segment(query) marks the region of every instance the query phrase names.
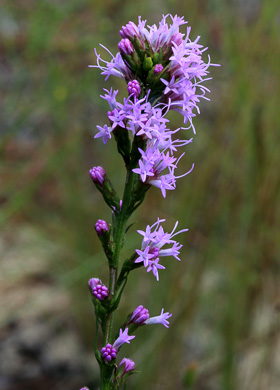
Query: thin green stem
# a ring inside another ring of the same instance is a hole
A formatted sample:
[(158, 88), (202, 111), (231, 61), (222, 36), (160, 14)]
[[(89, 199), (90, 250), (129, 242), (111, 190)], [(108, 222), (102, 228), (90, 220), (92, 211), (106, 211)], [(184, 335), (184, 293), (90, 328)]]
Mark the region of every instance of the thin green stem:
[(97, 349), (98, 336), (99, 324), (99, 320), (98, 315), (95, 309), (96, 323), (96, 335), (95, 335), (94, 350), (96, 355)]
[[(114, 241), (115, 246), (114, 251), (113, 261), (114, 265), (110, 267), (109, 283), (109, 287), (111, 299), (114, 299), (118, 270), (120, 259), (120, 254), (124, 238), (126, 228), (126, 224), (129, 217), (129, 210), (131, 193), (134, 182), (134, 173), (128, 169), (127, 172), (127, 177), (124, 192), (122, 206), (120, 213), (117, 219), (117, 223)], [(104, 337), (104, 342), (105, 346), (109, 341), (110, 342), (112, 330), (113, 322), (113, 313), (109, 313), (107, 318), (106, 325), (106, 329)]]
[(120, 258), (120, 253), (122, 245), (125, 232), (126, 226), (127, 221), (130, 215), (128, 215), (130, 204), (130, 200), (131, 196), (132, 188), (134, 184), (134, 173), (128, 169), (127, 171), (127, 175), (125, 187), (122, 202), (122, 206), (120, 214), (117, 220), (117, 225), (115, 239), (115, 244), (114, 263), (117, 269), (119, 264)]
[[(123, 196), (121, 210), (115, 214), (116, 225), (114, 231), (113, 237), (114, 245), (113, 253), (109, 267), (109, 286), (111, 303), (117, 307), (118, 303), (115, 296), (118, 278), (118, 269), (120, 261), (120, 257), (121, 249), (123, 245), (126, 232), (127, 221), (134, 210), (135, 204), (138, 200), (133, 193), (135, 190), (136, 180), (138, 180), (138, 176), (132, 172), (134, 162), (132, 161), (127, 167), (127, 176)], [(107, 314), (104, 326), (104, 345), (111, 343), (114, 311), (117, 309), (112, 307)], [(107, 369), (104, 364), (100, 366), (101, 370), (101, 390), (109, 390), (112, 386), (110, 379), (113, 372)], [(125, 282), (118, 298), (120, 298), (126, 283)], [(138, 149), (135, 142), (134, 149)]]
[[(117, 269), (114, 267), (110, 267), (109, 284), (110, 296), (111, 300), (114, 299), (115, 290), (117, 273)], [(108, 315), (106, 323), (106, 331), (104, 337), (104, 344), (106, 345), (109, 341), (111, 337), (112, 325), (113, 318), (113, 314), (112, 312), (108, 314)]]

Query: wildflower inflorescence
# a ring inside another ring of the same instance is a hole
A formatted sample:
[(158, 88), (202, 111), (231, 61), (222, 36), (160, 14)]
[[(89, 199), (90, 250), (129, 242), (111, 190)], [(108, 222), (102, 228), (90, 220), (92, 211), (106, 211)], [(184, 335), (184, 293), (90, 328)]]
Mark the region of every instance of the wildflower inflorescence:
[[(134, 261), (137, 263), (143, 262), (144, 267), (147, 268), (147, 272), (152, 271), (157, 280), (159, 280), (158, 269), (162, 269), (166, 268), (159, 263), (159, 257), (171, 256), (180, 261), (180, 258), (177, 256), (181, 253), (179, 251), (183, 246), (171, 238), (183, 232), (189, 231), (186, 228), (175, 233), (178, 223), (177, 221), (171, 233), (164, 232), (164, 231), (160, 223), (166, 220), (161, 220), (157, 219), (159, 220), (151, 226), (147, 226), (145, 231), (138, 230), (138, 233), (143, 236), (141, 250), (136, 250), (136, 254), (140, 256)], [(171, 244), (171, 248), (160, 249), (167, 244)]]
[[(112, 336), (112, 314), (118, 307), (129, 273), (142, 266), (159, 280), (159, 270), (166, 268), (160, 262), (161, 257), (173, 257), (178, 261), (182, 245), (173, 238), (189, 229), (183, 229), (176, 232), (178, 221), (170, 233), (164, 231), (161, 225), (164, 219), (159, 219), (152, 225), (137, 231), (142, 237), (142, 243), (129, 259), (123, 262), (119, 273), (120, 253), (128, 230), (127, 223), (130, 216), (142, 202), (148, 189), (152, 186), (159, 188), (164, 198), (168, 191), (176, 189), (176, 180), (192, 172), (193, 164), (180, 175), (176, 174), (179, 163), (185, 153), (180, 153), (179, 149), (191, 143), (193, 138), (186, 139), (184, 135), (179, 137), (179, 131), (192, 129), (195, 135), (195, 130), (192, 120), (199, 111), (198, 104), (201, 98), (208, 100), (205, 93), (210, 91), (204, 86), (211, 63), (209, 55), (206, 63), (202, 57), (206, 49), (199, 43), (199, 36), (193, 41), (189, 40), (191, 28), (187, 27), (185, 33), (180, 32), (180, 27), (187, 24), (183, 17), (165, 15), (158, 25), (147, 26), (140, 16), (137, 24), (130, 22), (121, 28), (117, 54), (113, 55), (105, 46), (100, 46), (112, 56), (110, 61), (103, 60), (96, 50), (97, 65), (90, 65), (100, 69), (106, 80), (111, 76), (119, 77), (127, 83), (127, 96), (118, 98), (119, 90), (105, 89), (101, 97), (109, 104), (108, 123), (98, 127), (94, 138), (102, 138), (104, 144), (114, 138), (127, 170), (126, 184), (122, 200), (118, 197), (102, 166), (93, 167), (89, 172), (91, 179), (101, 193), (112, 211), (112, 225), (101, 219), (95, 223), (95, 229), (101, 242), (108, 261), (110, 272), (109, 288), (97, 278), (90, 279), (88, 284), (93, 298), (97, 320), (97, 331), (100, 325), (104, 335), (102, 350), (97, 349), (97, 333), (95, 347), (95, 353), (101, 369), (101, 389), (115, 389), (125, 385), (127, 376), (134, 372), (135, 364), (131, 359), (123, 358), (118, 367), (115, 363), (119, 350), (125, 343), (129, 344), (136, 329), (144, 325), (161, 324), (168, 328), (171, 314), (162, 310), (159, 316), (150, 317), (149, 310), (140, 304), (127, 318), (116, 337)], [(183, 116), (184, 127), (172, 129), (167, 115), (173, 109)]]
[[(103, 60), (97, 52), (97, 65), (106, 77), (113, 76), (119, 77), (126, 81), (129, 97), (120, 102), (115, 99), (119, 91), (113, 90), (105, 90), (105, 95), (101, 97), (107, 101), (112, 110), (110, 120), (113, 125), (96, 126), (99, 131), (94, 137), (102, 137), (105, 144), (112, 137), (112, 133), (117, 126), (124, 128), (134, 136), (140, 136), (146, 140), (143, 147), (139, 149), (140, 155), (138, 165), (133, 171), (139, 175), (143, 183), (153, 185), (160, 188), (164, 197), (166, 196), (166, 190), (174, 190), (176, 186), (176, 179), (190, 173), (193, 167), (183, 175), (175, 176), (175, 170), (182, 155), (176, 158), (174, 154), (178, 148), (186, 145), (193, 140), (173, 139), (180, 129), (170, 130), (167, 126), (169, 121), (166, 117), (168, 110), (175, 110), (183, 115), (185, 123), (196, 132), (191, 119), (199, 112), (198, 103), (201, 98), (207, 99), (206, 94), (208, 90), (202, 83), (207, 80), (208, 69), (211, 64), (209, 56), (206, 63), (202, 58), (203, 52), (207, 49), (198, 43), (199, 37), (192, 42), (189, 36), (192, 28), (188, 27), (185, 35), (179, 31), (179, 27), (187, 23), (182, 17), (166, 15), (158, 25), (146, 27), (146, 22), (139, 17), (138, 26), (131, 21), (121, 29), (120, 33), (122, 38), (118, 45), (120, 52), (113, 56), (110, 62)], [(166, 22), (169, 16), (172, 23)]]

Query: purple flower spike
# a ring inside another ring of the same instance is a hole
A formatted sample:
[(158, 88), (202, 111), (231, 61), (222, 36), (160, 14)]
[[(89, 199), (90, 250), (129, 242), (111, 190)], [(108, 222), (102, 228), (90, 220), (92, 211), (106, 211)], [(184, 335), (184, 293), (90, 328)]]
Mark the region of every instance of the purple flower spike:
[(98, 235), (98, 236), (102, 236), (105, 233), (109, 232), (109, 227), (106, 221), (100, 219), (96, 222), (95, 227), (95, 229)]
[(149, 311), (141, 305), (134, 310), (134, 311), (131, 316), (129, 323), (135, 323), (133, 324), (143, 325), (149, 318)]
[(158, 316), (149, 318), (149, 319), (144, 323), (148, 325), (151, 324), (161, 324), (168, 328), (169, 326), (169, 321), (166, 321), (173, 315), (169, 313), (168, 312), (164, 313), (164, 309), (162, 309), (161, 314)]
[(118, 350), (124, 343), (128, 343), (129, 344), (131, 340), (135, 338), (135, 336), (129, 336), (128, 333), (128, 328), (126, 328), (123, 332), (122, 329), (120, 329), (119, 336), (116, 340), (113, 345), (114, 348)]
[(104, 284), (100, 283), (96, 285), (92, 290), (93, 295), (99, 300), (103, 300), (109, 296), (109, 289)]
[(140, 84), (137, 80), (133, 80), (128, 82), (127, 89), (129, 94), (134, 96), (137, 97), (139, 96), (141, 92), (141, 88)]
[[(121, 52), (126, 55), (131, 53), (132, 47), (135, 49), (132, 56), (138, 56), (135, 54), (140, 51), (144, 54), (146, 50), (153, 55), (161, 53), (164, 66), (168, 66), (168, 72), (170, 77), (166, 80), (162, 77), (163, 100), (166, 104), (165, 109), (178, 111), (184, 118), (184, 123), (189, 123), (189, 127), (195, 131), (192, 120), (199, 112), (198, 102), (202, 99), (209, 100), (206, 94), (210, 90), (203, 84), (208, 80), (209, 66), (220, 66), (211, 62), (210, 57), (205, 61), (204, 57), (206, 49), (199, 42), (199, 36), (192, 41), (190, 38), (191, 27), (187, 27), (184, 32), (180, 33), (180, 28), (187, 24), (183, 17), (169, 15), (164, 15), (159, 24), (148, 26), (145, 20), (138, 19), (138, 24), (130, 22), (120, 30), (120, 34), (123, 40), (127, 40), (131, 43), (121, 41), (119, 44), (120, 51), (114, 56), (109, 50), (102, 46), (113, 58), (109, 61), (103, 60), (100, 55), (96, 51), (97, 61), (97, 65), (91, 66), (99, 68), (106, 79), (110, 76), (120, 77), (124, 80), (132, 80), (134, 73), (122, 57)], [(100, 137), (103, 136), (104, 144), (109, 136), (110, 130), (103, 128), (100, 132)], [(133, 58), (136, 67), (140, 67), (144, 64)], [(166, 184), (174, 186), (170, 182)], [(153, 73), (157, 75), (157, 70)]]
[(105, 362), (108, 363), (113, 360), (116, 359), (117, 351), (112, 345), (108, 343), (106, 346), (101, 349), (101, 355)]
[(154, 74), (156, 75), (162, 72), (164, 68), (162, 64), (157, 64), (156, 66), (155, 64), (154, 70)]
[(134, 361), (131, 361), (133, 360), (127, 358), (123, 358), (120, 363), (119, 365), (119, 369), (122, 365), (124, 365), (124, 369), (121, 375), (122, 378), (126, 373), (127, 373), (134, 370), (135, 369), (135, 365)]
[(96, 167), (94, 167), (91, 169), (89, 171), (90, 176), (93, 181), (93, 182), (98, 184), (103, 185), (106, 173), (102, 166), (98, 166)]
[(118, 44), (118, 47), (121, 54), (130, 55), (134, 52), (134, 48), (132, 44), (129, 40), (129, 39), (124, 38), (126, 39), (122, 39)]
[(89, 388), (87, 387), (83, 387), (79, 390), (89, 390)]

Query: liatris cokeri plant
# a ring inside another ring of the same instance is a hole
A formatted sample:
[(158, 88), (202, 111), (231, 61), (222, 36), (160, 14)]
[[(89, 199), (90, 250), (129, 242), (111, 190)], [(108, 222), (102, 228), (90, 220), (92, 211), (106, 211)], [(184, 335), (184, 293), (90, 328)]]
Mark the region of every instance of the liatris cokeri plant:
[[(104, 144), (114, 136), (117, 148), (123, 159), (127, 173), (122, 200), (117, 194), (103, 167), (94, 167), (89, 171), (91, 179), (112, 211), (112, 223), (99, 219), (94, 226), (107, 258), (109, 270), (109, 280), (106, 286), (98, 277), (90, 279), (88, 284), (95, 310), (96, 321), (95, 355), (100, 367), (101, 390), (126, 388), (127, 377), (135, 371), (135, 364), (130, 358), (124, 358), (118, 363), (118, 353), (125, 343), (129, 344), (135, 337), (134, 332), (143, 325), (161, 324), (168, 328), (171, 314), (162, 310), (158, 316), (151, 317), (148, 309), (139, 304), (127, 317), (122, 324), (113, 324), (114, 314), (120, 303), (130, 272), (143, 268), (152, 273), (158, 282), (160, 273), (164, 268), (164, 257), (173, 257), (178, 261), (182, 246), (174, 237), (188, 230), (184, 229), (177, 231), (178, 221), (170, 233), (165, 231), (162, 225), (165, 219), (158, 219), (144, 230), (137, 230), (143, 241), (130, 257), (123, 261), (121, 257), (121, 252), (129, 226), (127, 221), (143, 201), (146, 193), (153, 186), (158, 187), (165, 199), (167, 191), (175, 189), (177, 179), (185, 176), (192, 171), (193, 165), (183, 174), (177, 177), (176, 169), (184, 153), (178, 154), (179, 149), (191, 143), (192, 139), (179, 138), (179, 131), (191, 129), (195, 132), (192, 120), (199, 111), (198, 104), (201, 98), (208, 99), (205, 95), (208, 90), (203, 84), (210, 65), (210, 57), (206, 63), (201, 57), (206, 49), (198, 43), (199, 36), (192, 42), (189, 37), (191, 28), (187, 26), (185, 35), (179, 31), (179, 27), (186, 24), (183, 17), (167, 15), (163, 17), (159, 25), (146, 26), (146, 22), (139, 17), (138, 24), (130, 22), (120, 30), (121, 39), (118, 45), (119, 52), (114, 56), (105, 47), (101, 45), (112, 57), (110, 62), (104, 61), (96, 51), (97, 66), (108, 80), (109, 76), (120, 77), (127, 85), (127, 95), (121, 100), (117, 100), (118, 90), (104, 89), (105, 93), (100, 97), (109, 103), (108, 123), (97, 127), (98, 131), (94, 138), (102, 138)], [(183, 116), (186, 127), (171, 130), (167, 116), (169, 110), (175, 110)], [(98, 336), (101, 331), (103, 335), (103, 344), (98, 346)]]

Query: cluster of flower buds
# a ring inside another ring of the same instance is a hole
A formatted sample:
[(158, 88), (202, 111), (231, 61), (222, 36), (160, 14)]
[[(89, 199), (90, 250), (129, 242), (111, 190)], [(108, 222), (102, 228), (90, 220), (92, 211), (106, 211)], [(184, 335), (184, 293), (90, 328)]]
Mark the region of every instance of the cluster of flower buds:
[(109, 233), (109, 227), (106, 221), (100, 219), (96, 222), (95, 227), (95, 229), (97, 233), (98, 236), (101, 237)]
[(102, 283), (100, 279), (96, 278), (91, 278), (88, 283), (89, 289), (90, 287), (91, 292), (95, 298), (102, 301), (108, 297), (110, 293), (108, 287)]

